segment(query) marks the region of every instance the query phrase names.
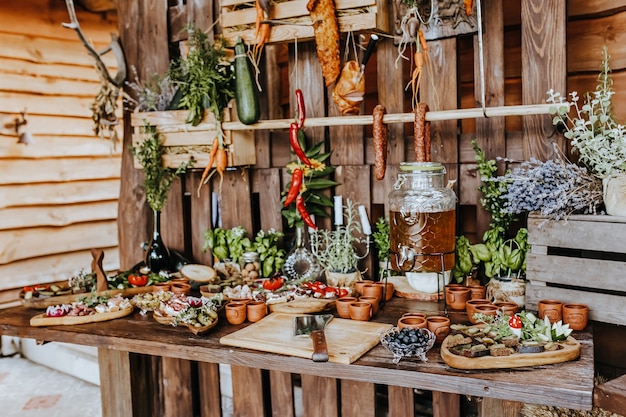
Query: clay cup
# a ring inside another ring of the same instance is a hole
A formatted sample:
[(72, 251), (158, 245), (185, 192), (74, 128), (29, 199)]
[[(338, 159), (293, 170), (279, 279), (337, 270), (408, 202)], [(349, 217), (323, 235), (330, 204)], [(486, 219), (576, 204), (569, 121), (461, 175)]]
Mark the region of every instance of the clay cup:
[(588, 322), (588, 313), (589, 309), (587, 305), (581, 304), (567, 303), (562, 306), (563, 322), (569, 325), (570, 328), (574, 330), (583, 330), (586, 326)]
[(469, 285), (470, 293), (470, 299), (484, 299), (486, 295), (486, 287), (481, 285), (471, 285), (470, 287)]
[(410, 329), (425, 328), (427, 327), (427, 323), (426, 319), (421, 317), (408, 316), (406, 317), (402, 317), (398, 320), (397, 325), (398, 329), (408, 328)]
[(380, 285), (376, 283), (371, 283), (373, 284), (366, 284), (362, 286), (361, 296), (372, 296), (378, 298), (379, 301), (382, 301), (384, 292), (384, 285)]
[(239, 302), (231, 302), (225, 305), (225, 312), (227, 320), (230, 324), (237, 325), (242, 323), (246, 320), (247, 312), (247, 304)]
[(372, 307), (371, 303), (363, 301), (356, 301), (351, 303), (350, 304), (350, 318), (354, 320), (369, 321), (372, 316)]
[(263, 301), (252, 301), (248, 303), (247, 302), (246, 307), (247, 319), (251, 322), (256, 322), (260, 320), (267, 315), (267, 304)]
[(362, 295), (363, 288), (361, 288), (365, 285), (369, 285), (374, 283), (374, 281), (370, 280), (363, 280), (355, 282), (354, 287), (354, 291), (355, 291), (360, 295)]
[(542, 320), (546, 315), (552, 324), (562, 319), (562, 308), (563, 302), (556, 300), (538, 300), (538, 315)]
[(458, 287), (450, 287), (446, 286), (445, 295), (446, 293), (446, 301), (449, 307), (455, 310), (461, 310), (465, 309), (465, 305), (466, 301), (470, 299), (470, 288), (462, 286)]
[(372, 315), (376, 315), (378, 313), (380, 300), (378, 297), (374, 296), (361, 296), (360, 298), (359, 296), (359, 301), (368, 302), (372, 305)]
[(450, 319), (444, 316), (431, 316), (427, 318), (427, 326), (428, 330), (432, 331), (436, 336), (436, 342), (441, 343), (450, 332)]
[(335, 306), (338, 314), (341, 318), (350, 319), (350, 303), (357, 301), (357, 297), (345, 296), (347, 297), (342, 297), (336, 300)]
[[(499, 308), (495, 306), (490, 304), (491, 305), (480, 305), (476, 306), (476, 313), (478, 313), (493, 317), (495, 317), (497, 313), (498, 309)], [(476, 324), (480, 322), (474, 318), (474, 315), (470, 316), (472, 317), (468, 317), (469, 321), (473, 324)]]

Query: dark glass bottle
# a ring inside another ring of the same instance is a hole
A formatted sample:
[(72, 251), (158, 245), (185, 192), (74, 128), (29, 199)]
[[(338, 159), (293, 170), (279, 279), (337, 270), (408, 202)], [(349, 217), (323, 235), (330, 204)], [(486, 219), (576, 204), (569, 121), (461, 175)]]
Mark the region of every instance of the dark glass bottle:
[(160, 231), (160, 220), (161, 212), (157, 210), (153, 210), (153, 232), (152, 239), (147, 248), (145, 263), (152, 273), (158, 273), (163, 270), (165, 271), (169, 271), (171, 266), (171, 260), (169, 251), (163, 242)]

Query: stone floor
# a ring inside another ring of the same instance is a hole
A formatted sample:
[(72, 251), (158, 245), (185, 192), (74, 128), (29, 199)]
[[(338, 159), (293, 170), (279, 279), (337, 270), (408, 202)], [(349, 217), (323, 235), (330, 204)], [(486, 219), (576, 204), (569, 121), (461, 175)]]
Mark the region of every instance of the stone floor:
[(0, 414), (4, 417), (101, 417), (101, 411), (100, 390), (98, 386), (34, 363), (17, 355), (0, 358)]

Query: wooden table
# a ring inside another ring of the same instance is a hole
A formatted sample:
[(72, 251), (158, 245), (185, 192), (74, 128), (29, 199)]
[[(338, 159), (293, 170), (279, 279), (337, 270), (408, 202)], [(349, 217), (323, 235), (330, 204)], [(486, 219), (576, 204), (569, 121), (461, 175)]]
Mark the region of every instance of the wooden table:
[[(375, 416), (375, 407), (380, 407), (376, 392), (387, 385), (388, 413), (393, 416), (414, 416), (414, 389), (433, 391), (433, 416), (451, 417), (460, 415), (460, 395), (483, 397), (479, 404), (480, 416), (516, 416), (523, 402), (588, 410), (592, 408), (594, 367), (592, 334), (588, 331), (574, 333), (582, 347), (581, 359), (561, 364), (527, 368), (487, 371), (464, 371), (448, 368), (442, 360), (437, 346), (428, 353), (428, 363), (405, 358), (397, 365), (392, 365), (392, 355), (379, 345), (352, 364), (316, 363), (311, 360), (220, 345), (219, 338), (244, 326), (231, 326), (224, 319), (207, 335), (195, 336), (186, 329), (157, 324), (150, 316), (135, 312), (130, 316), (112, 321), (74, 326), (29, 327), (29, 320), (37, 311), (21, 307), (0, 311), (0, 334), (46, 341), (59, 341), (98, 347), (103, 408), (103, 416), (221, 416), (218, 363), (232, 365), (234, 413), (238, 416), (294, 416), (293, 380), (302, 384), (302, 406), (307, 417), (352, 416)], [(406, 311), (438, 312), (442, 306), (432, 302), (420, 302), (394, 298), (376, 317), (376, 321), (394, 323)], [(465, 320), (464, 313), (450, 312), (452, 322)]]

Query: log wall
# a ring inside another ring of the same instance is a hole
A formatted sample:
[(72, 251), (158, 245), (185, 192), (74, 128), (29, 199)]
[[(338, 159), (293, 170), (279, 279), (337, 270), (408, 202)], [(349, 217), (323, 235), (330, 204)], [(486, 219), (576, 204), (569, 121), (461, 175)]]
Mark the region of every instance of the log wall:
[[(89, 272), (91, 259), (90, 248), (105, 248), (105, 269), (117, 269), (119, 265), (117, 222), (117, 203), (120, 185), (121, 145), (114, 150), (108, 142), (93, 135), (90, 106), (100, 85), (94, 64), (74, 31), (61, 26), (61, 22), (70, 22), (64, 1), (26, 0), (18, 3), (2, 2), (0, 6), (0, 156), (0, 307), (15, 303), (21, 286), (64, 280), (83, 269)], [(99, 50), (109, 44), (111, 32), (117, 32), (117, 17), (115, 13), (88, 13), (77, 6), (78, 19), (85, 34)], [(7, 127), (25, 108), (27, 112), (27, 128), (36, 142), (27, 146), (18, 144), (14, 129)], [(115, 73), (115, 58), (105, 56), (105, 61)]]

